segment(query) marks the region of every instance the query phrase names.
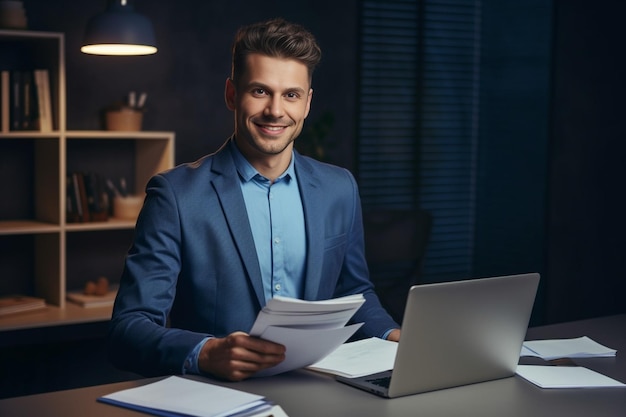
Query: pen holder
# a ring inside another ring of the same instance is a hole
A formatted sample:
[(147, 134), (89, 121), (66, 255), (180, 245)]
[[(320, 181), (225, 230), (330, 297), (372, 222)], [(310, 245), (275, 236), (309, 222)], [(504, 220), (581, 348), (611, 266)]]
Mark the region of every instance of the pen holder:
[(113, 217), (120, 219), (131, 220), (135, 220), (138, 216), (141, 209), (143, 205), (144, 199), (144, 195), (130, 195), (125, 197), (119, 196), (114, 197), (113, 202)]
[(105, 115), (106, 129), (110, 131), (140, 131), (142, 127), (143, 112), (130, 108), (123, 108), (116, 110), (108, 110)]

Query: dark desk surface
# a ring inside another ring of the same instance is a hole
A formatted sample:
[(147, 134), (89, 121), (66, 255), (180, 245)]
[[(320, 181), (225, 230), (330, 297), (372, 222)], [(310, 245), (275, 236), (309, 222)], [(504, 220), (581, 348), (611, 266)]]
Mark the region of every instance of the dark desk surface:
[[(332, 377), (303, 370), (267, 378), (253, 379), (237, 383), (218, 383), (232, 388), (264, 395), (281, 405), (290, 417), (325, 416), (464, 416), (551, 417), (560, 416), (577, 417), (626, 416), (626, 388), (572, 389), (547, 390), (538, 388), (519, 377), (515, 377), (389, 400), (337, 383)], [(144, 414), (96, 402), (96, 397), (156, 380), (156, 378), (137, 381), (97, 386), (71, 390), (13, 398), (0, 401), (0, 416), (60, 416), (64, 417), (93, 416), (139, 416)], [(595, 370), (626, 383), (626, 315), (608, 317), (529, 329), (527, 340), (546, 338), (566, 338), (586, 335), (601, 343), (618, 350), (617, 357), (576, 360), (578, 364)]]

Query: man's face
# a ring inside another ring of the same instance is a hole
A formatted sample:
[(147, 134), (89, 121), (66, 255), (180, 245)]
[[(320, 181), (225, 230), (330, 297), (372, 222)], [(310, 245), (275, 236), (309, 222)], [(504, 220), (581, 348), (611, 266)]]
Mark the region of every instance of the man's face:
[(227, 107), (235, 112), (235, 133), (239, 147), (246, 156), (257, 159), (266, 159), (282, 153), (286, 150), (290, 153), (293, 147), (293, 142), (302, 130), (304, 121), (309, 112), (312, 95), (307, 68), (304, 64), (292, 59), (274, 58), (259, 54), (252, 54), (247, 57), (246, 69), (236, 87), (231, 80), (227, 80), (225, 95)]

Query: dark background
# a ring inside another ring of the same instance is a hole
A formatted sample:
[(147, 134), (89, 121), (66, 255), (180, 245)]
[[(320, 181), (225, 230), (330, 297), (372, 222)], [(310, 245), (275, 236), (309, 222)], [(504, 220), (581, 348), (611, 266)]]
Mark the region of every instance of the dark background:
[[(542, 288), (537, 301), (534, 324), (550, 323), (626, 312), (625, 292), (626, 206), (623, 181), (626, 177), (626, 124), (624, 98), (626, 93), (623, 20), (626, 4), (620, 0), (585, 1), (581, 0), (484, 0), (483, 5), (481, 93), (475, 237), (474, 276), (485, 276), (534, 270), (542, 273)], [(328, 110), (337, 116), (331, 136), (340, 145), (331, 150), (330, 161), (353, 170), (355, 163), (356, 82), (358, 71), (358, 0), (272, 1), (145, 0), (136, 2), (136, 9), (150, 18), (156, 29), (160, 52), (148, 57), (102, 57), (80, 54), (82, 32), (89, 17), (105, 9), (105, 0), (24, 0), (30, 29), (63, 32), (66, 36), (67, 129), (101, 129), (100, 111), (132, 90), (149, 92), (144, 129), (176, 132), (176, 163), (190, 161), (216, 149), (232, 132), (232, 117), (223, 104), (223, 86), (230, 69), (230, 43), (238, 26), (278, 15), (303, 24), (317, 36), (325, 55), (314, 79), (314, 101), (309, 123)], [(28, 347), (3, 355), (1, 393), (6, 396), (105, 382), (131, 377), (107, 368), (100, 340), (95, 336), (80, 346), (74, 343), (75, 329), (67, 329), (61, 342), (43, 330)], [(24, 374), (21, 380), (5, 380), (8, 375)]]

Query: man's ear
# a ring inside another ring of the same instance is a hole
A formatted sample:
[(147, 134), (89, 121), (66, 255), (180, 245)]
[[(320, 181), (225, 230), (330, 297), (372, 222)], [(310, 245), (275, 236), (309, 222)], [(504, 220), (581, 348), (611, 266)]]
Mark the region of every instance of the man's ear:
[(224, 96), (226, 105), (229, 110), (234, 111), (236, 107), (235, 105), (236, 99), (236, 93), (234, 83), (230, 77), (226, 79)]

